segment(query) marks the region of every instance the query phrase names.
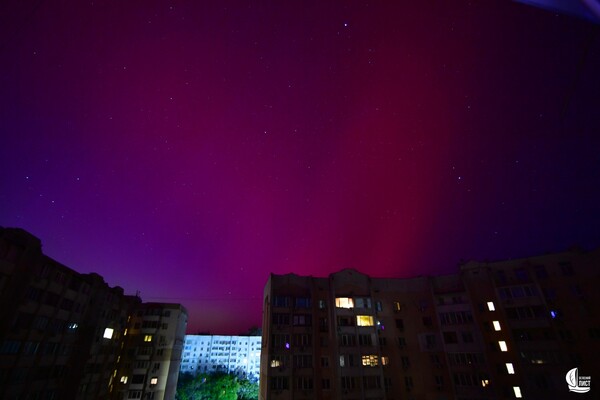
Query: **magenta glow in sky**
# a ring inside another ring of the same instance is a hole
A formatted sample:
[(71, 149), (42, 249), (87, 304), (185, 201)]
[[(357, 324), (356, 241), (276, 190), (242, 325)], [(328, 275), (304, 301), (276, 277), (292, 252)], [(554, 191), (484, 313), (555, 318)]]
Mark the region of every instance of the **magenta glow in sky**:
[(9, 2), (0, 11), (0, 226), (22, 227), (42, 239), (45, 253), (79, 272), (97, 272), (130, 294), (140, 289), (143, 300), (182, 302), (190, 311), (189, 332), (235, 333), (261, 323), (262, 290), (270, 272), (325, 275), (348, 266), (372, 275), (397, 277), (454, 272), (459, 259), (502, 259), (562, 250), (574, 244), (595, 248), (600, 242), (598, 205), (600, 201), (600, 122), (596, 115), (600, 105), (600, 39), (593, 23), (511, 2), (329, 2), (152, 2)]

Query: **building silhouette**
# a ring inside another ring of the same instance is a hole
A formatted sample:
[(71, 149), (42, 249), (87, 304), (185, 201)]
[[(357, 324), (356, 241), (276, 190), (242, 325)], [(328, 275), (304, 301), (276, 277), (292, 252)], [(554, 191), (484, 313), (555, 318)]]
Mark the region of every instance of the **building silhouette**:
[(211, 335), (186, 335), (183, 355), (180, 369), (182, 373), (189, 373), (196, 375), (202, 373), (223, 372), (236, 374), (239, 378), (245, 378), (251, 381), (258, 381), (260, 369), (261, 336), (233, 336)]
[(589, 252), (573, 251), (491, 263), (471, 262), (462, 265), (457, 274), (399, 279), (373, 278), (354, 270), (343, 270), (324, 278), (294, 275), (271, 275), (264, 290), (263, 333), (261, 364), (260, 399), (470, 399), (533, 399), (568, 398), (569, 389), (564, 376), (576, 366), (580, 374), (589, 376), (600, 369), (595, 350), (599, 348), (600, 322), (598, 315), (600, 274), (600, 250)]
[[(132, 398), (155, 399), (172, 398), (176, 384), (187, 317), (187, 311), (180, 305), (143, 303), (139, 297), (125, 295), (122, 288), (109, 286), (98, 273), (81, 274), (44, 255), (40, 239), (21, 229), (0, 227), (0, 399), (111, 399)], [(161, 325), (155, 329), (138, 328), (136, 324), (147, 319), (160, 321)], [(141, 357), (139, 339), (151, 334), (152, 340), (145, 344), (153, 348)], [(144, 370), (135, 362), (148, 360), (150, 368)], [(137, 383), (143, 373), (143, 386)], [(156, 309), (162, 316), (154, 315)], [(152, 369), (158, 362), (158, 370)]]

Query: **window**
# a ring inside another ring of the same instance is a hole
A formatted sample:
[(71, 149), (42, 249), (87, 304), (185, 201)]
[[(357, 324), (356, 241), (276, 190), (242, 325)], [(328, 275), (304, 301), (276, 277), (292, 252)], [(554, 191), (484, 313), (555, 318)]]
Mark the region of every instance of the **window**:
[(354, 307), (354, 303), (352, 298), (342, 297), (338, 297), (340, 298), (336, 298), (336, 307), (339, 308), (344, 308), (349, 309)]
[(129, 391), (128, 394), (128, 399), (140, 399), (142, 394), (142, 392), (140, 391)]
[(294, 367), (301, 368), (312, 368), (312, 356), (310, 355), (294, 355), (293, 361), (294, 363)]
[(273, 306), (276, 307), (280, 307), (285, 308), (289, 307), (289, 297), (285, 296), (274, 296), (273, 301)]
[(112, 339), (114, 331), (114, 329), (112, 328), (106, 328), (104, 331), (103, 338), (108, 339)]
[(525, 281), (529, 280), (529, 275), (527, 271), (523, 268), (518, 268), (514, 270), (514, 274), (517, 280), (521, 281)]
[(370, 309), (371, 307), (371, 299), (369, 298), (356, 298), (354, 301), (356, 309), (357, 308), (366, 308)]
[(473, 336), (471, 332), (463, 332), (462, 335), (462, 339), (463, 343), (473, 343), (474, 341), (474, 340)]
[(288, 314), (274, 313), (272, 316), (272, 320), (273, 324), (277, 326), (284, 325), (289, 325), (290, 323), (290, 315)]
[(443, 332), (444, 343), (447, 344), (454, 344), (458, 343), (458, 340), (456, 332), (452, 331), (448, 331), (450, 332)]
[(330, 380), (328, 379), (322, 379), (322, 389), (324, 389), (329, 390), (330, 388)]
[(495, 306), (493, 302), (492, 301), (488, 301), (490, 302), (487, 302), (487, 306), (489, 311), (495, 311)]
[(400, 302), (397, 302), (397, 301), (393, 303), (393, 306), (394, 312), (400, 312), (402, 307), (401, 306)]
[(387, 356), (383, 356), (382, 355), (381, 360), (382, 365), (389, 365), (389, 357)]
[(359, 345), (364, 346), (368, 346), (372, 345), (372, 339), (371, 335), (359, 335)]
[(381, 381), (379, 376), (364, 376), (363, 379), (363, 383), (364, 389), (379, 389), (381, 386)]
[(515, 396), (515, 398), (522, 398), (522, 395), (521, 390), (519, 386), (514, 386), (513, 389)]
[(298, 377), (297, 380), (297, 389), (300, 390), (312, 390), (313, 388), (313, 379), (310, 377)]
[(513, 374), (515, 373), (514, 368), (512, 363), (505, 363), (508, 374)]
[(150, 380), (150, 385), (157, 385), (158, 383), (158, 377), (152, 377)]
[(297, 314), (293, 316), (293, 325), (296, 326), (311, 326), (311, 316), (309, 315), (301, 314)]
[(358, 315), (357, 314), (356, 319), (357, 326), (374, 326), (374, 320), (372, 316), (362, 315)]
[(144, 342), (151, 342), (153, 337), (152, 335), (145, 335), (144, 338)]
[(398, 329), (398, 330), (403, 331), (404, 329), (404, 324), (402, 319), (396, 319), (395, 322)]
[(325, 356), (322, 356), (321, 359), (321, 367), (329, 367), (329, 358)]
[(365, 366), (369, 366), (374, 367), (378, 365), (378, 356), (376, 355), (363, 355), (362, 358), (362, 365)]
[(271, 379), (271, 388), (275, 390), (286, 390), (289, 388), (288, 379), (287, 377), (276, 376)]
[(570, 262), (561, 262), (559, 263), (561, 270), (561, 272), (563, 276), (571, 276), (575, 275), (573, 268)]
[(325, 300), (320, 300), (319, 299), (318, 304), (319, 309), (324, 309), (326, 308), (326, 304)]
[(493, 321), (493, 326), (495, 331), (501, 331), (501, 326), (499, 321)]
[(410, 359), (407, 357), (406, 356), (402, 356), (401, 358), (401, 362), (404, 369), (410, 367)]
[(132, 378), (131, 383), (134, 384), (143, 384), (145, 380), (145, 375), (141, 374), (135, 374), (137, 375), (133, 375)]
[(380, 301), (376, 301), (376, 311), (381, 312), (382, 310), (382, 302)]
[(310, 308), (311, 302), (310, 303), (310, 298), (305, 298), (301, 297), (303, 298), (296, 298), (295, 301), (295, 307), (298, 308)]
[(498, 341), (498, 343), (499, 347), (502, 352), (506, 352), (508, 351), (506, 342), (504, 341)]
[(357, 379), (356, 377), (346, 376), (342, 376), (341, 379), (341, 385), (342, 389), (353, 390), (358, 388), (358, 384)]

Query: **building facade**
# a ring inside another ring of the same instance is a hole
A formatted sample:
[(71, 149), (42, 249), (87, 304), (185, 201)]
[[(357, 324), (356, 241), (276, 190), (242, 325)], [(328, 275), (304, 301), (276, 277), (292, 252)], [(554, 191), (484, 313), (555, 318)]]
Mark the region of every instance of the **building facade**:
[(231, 336), (209, 335), (186, 335), (181, 367), (181, 372), (195, 374), (217, 372), (233, 373), (241, 377), (258, 382), (260, 370), (261, 336)]
[[(0, 228), (0, 399), (88, 399), (131, 398), (123, 383), (117, 381), (117, 371), (122, 369), (128, 355), (136, 350), (131, 339), (136, 332), (130, 327), (136, 317), (136, 312), (150, 306), (136, 296), (126, 296), (121, 287), (111, 287), (97, 274), (81, 274), (44, 255), (40, 240), (24, 230), (11, 228)], [(177, 335), (181, 338), (179, 345), (174, 341), (166, 346), (175, 362), (170, 366), (169, 385), (176, 386), (183, 336), (180, 326)], [(180, 308), (179, 323), (185, 326), (186, 318), (184, 309)], [(172, 398), (158, 396), (154, 399)]]
[(471, 262), (461, 266), (458, 274), (404, 279), (373, 278), (353, 270), (344, 270), (323, 279), (293, 275), (271, 275), (265, 288), (264, 299), (260, 399), (416, 399), (441, 400), (516, 399), (569, 398), (570, 393), (564, 376), (575, 367), (581, 376), (589, 376), (600, 369), (600, 364), (591, 349), (598, 348), (600, 336), (598, 309), (600, 298), (597, 288), (600, 283), (600, 251), (587, 252), (573, 251), (523, 259), (488, 263)]

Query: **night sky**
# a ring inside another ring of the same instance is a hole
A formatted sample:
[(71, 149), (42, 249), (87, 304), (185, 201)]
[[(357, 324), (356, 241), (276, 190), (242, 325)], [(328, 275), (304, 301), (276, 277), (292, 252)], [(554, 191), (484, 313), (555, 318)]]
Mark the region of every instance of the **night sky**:
[(0, 226), (24, 228), (41, 239), (47, 255), (80, 272), (97, 272), (132, 295), (139, 290), (144, 301), (181, 302), (190, 312), (188, 332), (238, 333), (261, 323), (263, 289), (270, 272), (322, 276), (349, 267), (382, 278), (456, 272), (460, 259), (497, 260), (564, 250), (576, 244), (588, 249), (600, 246), (600, 24), (510, 1), (237, 1), (10, 1), (0, 2)]

